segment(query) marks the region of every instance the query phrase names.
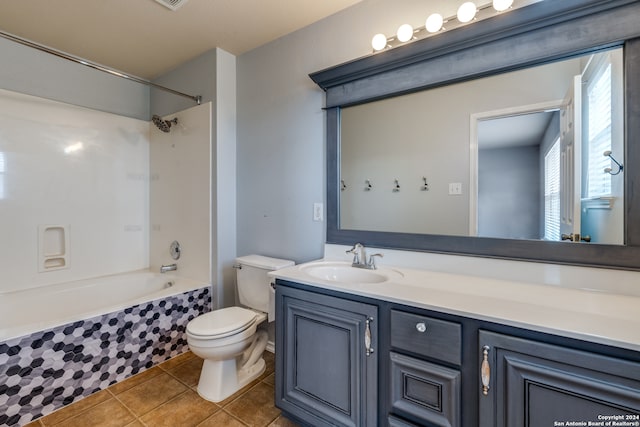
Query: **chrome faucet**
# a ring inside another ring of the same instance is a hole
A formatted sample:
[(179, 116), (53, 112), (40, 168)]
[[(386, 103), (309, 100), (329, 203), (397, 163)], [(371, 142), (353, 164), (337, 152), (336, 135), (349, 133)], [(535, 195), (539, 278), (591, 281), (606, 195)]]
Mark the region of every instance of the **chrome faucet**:
[(171, 264), (165, 265), (161, 265), (160, 269), (160, 273), (165, 273), (169, 271), (173, 271), (177, 270), (177, 264), (175, 263)]
[(375, 263), (375, 257), (383, 257), (383, 254), (377, 253), (378, 254), (373, 254), (367, 259), (365, 247), (361, 243), (356, 243), (351, 249), (346, 251), (347, 254), (352, 254), (354, 255), (352, 263), (352, 267), (368, 269), (376, 269), (377, 267)]

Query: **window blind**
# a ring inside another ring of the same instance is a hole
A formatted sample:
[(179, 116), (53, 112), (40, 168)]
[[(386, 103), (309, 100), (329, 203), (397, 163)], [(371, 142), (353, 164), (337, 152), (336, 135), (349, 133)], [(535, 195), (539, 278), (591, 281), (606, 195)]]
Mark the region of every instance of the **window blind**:
[(610, 158), (602, 156), (604, 152), (611, 149), (612, 134), (611, 129), (611, 64), (608, 62), (603, 65), (587, 88), (588, 105), (587, 118), (588, 122), (587, 131), (588, 168), (587, 181), (587, 198), (594, 198), (611, 195), (611, 175), (604, 172), (605, 167), (610, 167)]
[(544, 176), (545, 180), (544, 185), (544, 201), (545, 205), (544, 226), (544, 236), (545, 240), (560, 241), (560, 139), (558, 138), (546, 154), (544, 160)]

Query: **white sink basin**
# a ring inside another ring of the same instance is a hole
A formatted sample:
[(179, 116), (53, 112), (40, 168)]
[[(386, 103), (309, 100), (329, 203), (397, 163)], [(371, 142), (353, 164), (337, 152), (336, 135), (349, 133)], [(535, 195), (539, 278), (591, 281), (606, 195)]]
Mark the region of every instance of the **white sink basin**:
[(402, 278), (403, 274), (394, 270), (382, 269), (371, 270), (352, 267), (350, 263), (334, 262), (317, 262), (302, 266), (300, 270), (312, 277), (326, 281), (346, 284), (381, 283), (390, 280), (393, 276)]

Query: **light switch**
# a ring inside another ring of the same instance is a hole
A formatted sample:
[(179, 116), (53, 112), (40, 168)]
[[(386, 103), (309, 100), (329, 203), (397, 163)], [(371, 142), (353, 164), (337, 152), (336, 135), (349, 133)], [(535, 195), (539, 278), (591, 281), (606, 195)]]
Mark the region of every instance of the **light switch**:
[(462, 193), (462, 183), (449, 183), (449, 195), (461, 195)]
[(313, 206), (313, 221), (319, 222), (323, 221), (323, 203), (314, 203)]

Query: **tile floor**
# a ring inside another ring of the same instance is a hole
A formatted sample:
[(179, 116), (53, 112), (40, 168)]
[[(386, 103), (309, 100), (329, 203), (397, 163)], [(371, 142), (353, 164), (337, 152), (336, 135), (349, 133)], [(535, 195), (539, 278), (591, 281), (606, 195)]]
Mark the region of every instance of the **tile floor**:
[(274, 406), (274, 355), (266, 351), (264, 356), (267, 366), (264, 374), (229, 398), (217, 404), (202, 399), (196, 391), (202, 360), (189, 351), (170, 360), (48, 415), (27, 425), (26, 427), (138, 427), (142, 426), (153, 427), (196, 427), (224, 426), (235, 427), (297, 427), (297, 425), (280, 414), (280, 410)]

